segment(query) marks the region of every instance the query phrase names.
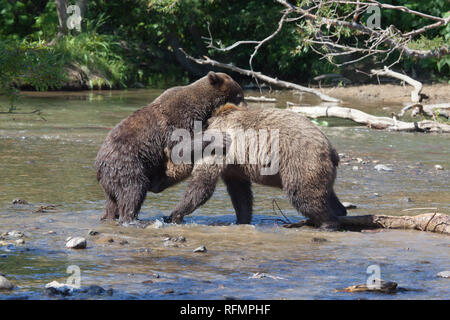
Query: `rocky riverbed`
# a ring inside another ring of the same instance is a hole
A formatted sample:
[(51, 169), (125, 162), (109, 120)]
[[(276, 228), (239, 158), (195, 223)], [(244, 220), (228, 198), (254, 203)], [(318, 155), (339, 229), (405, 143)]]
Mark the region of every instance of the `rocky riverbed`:
[[(122, 227), (113, 222), (99, 222), (105, 201), (102, 192), (96, 181), (93, 162), (97, 151), (109, 129), (134, 110), (155, 98), (161, 91), (144, 91), (28, 94), (21, 100), (21, 111), (41, 110), (46, 120), (30, 115), (9, 115), (0, 117), (0, 283), (6, 287), (9, 281), (14, 288), (0, 290), (0, 299), (218, 299), (226, 297), (254, 299), (444, 299), (449, 297), (450, 283), (444, 275), (450, 264), (450, 246), (448, 236), (415, 231), (385, 230), (370, 232), (324, 232), (309, 228), (287, 229), (281, 227), (276, 219), (283, 218), (273, 207), (274, 198), (291, 223), (303, 219), (286, 200), (283, 192), (270, 188), (255, 186), (255, 216), (252, 225), (235, 226), (232, 206), (223, 184), (219, 184), (212, 199), (187, 219), (184, 225), (169, 225), (162, 222), (181, 196), (186, 185), (183, 183), (160, 194), (149, 194), (143, 207), (141, 217), (150, 226), (146, 228)], [(376, 131), (329, 119), (330, 127), (322, 128), (342, 156), (335, 189), (341, 200), (357, 206), (349, 214), (411, 215), (436, 210), (450, 214), (450, 150), (449, 140), (437, 135), (398, 133)], [(382, 278), (396, 283), (402, 288), (413, 289), (392, 294), (369, 292), (336, 292), (337, 289), (365, 283), (370, 275), (367, 270), (372, 265), (379, 266)], [(276, 93), (279, 107), (300, 97), (289, 93)], [(55, 281), (70, 294), (60, 294), (45, 286)], [(69, 242), (78, 238), (75, 242), (84, 244), (76, 250)], [(265, 104), (255, 103), (251, 107), (269, 107)]]

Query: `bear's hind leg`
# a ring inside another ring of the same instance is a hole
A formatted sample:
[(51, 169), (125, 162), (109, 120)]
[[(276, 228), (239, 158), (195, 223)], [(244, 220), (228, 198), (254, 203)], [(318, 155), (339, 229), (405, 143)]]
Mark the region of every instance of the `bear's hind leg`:
[(223, 180), (227, 187), (227, 190), (231, 198), (232, 203), (236, 213), (236, 224), (250, 224), (252, 217), (253, 196), (251, 188), (251, 182), (246, 180), (228, 176), (224, 176)]
[(119, 217), (119, 223), (129, 223), (137, 219), (139, 213), (142, 205), (146, 197), (147, 189), (144, 185), (133, 185), (127, 187), (121, 194), (120, 198), (118, 199)]
[(337, 223), (337, 219), (331, 211), (331, 208), (327, 204), (327, 194), (322, 194), (317, 190), (312, 191), (300, 189), (287, 189), (287, 194), (290, 201), (297, 211), (309, 219), (312, 224), (316, 227), (329, 228), (333, 228)]
[(104, 214), (101, 218), (101, 220), (111, 220), (118, 219), (119, 217), (119, 212), (118, 208), (117, 203), (114, 197), (110, 196), (110, 195), (105, 193), (106, 197), (105, 213)]
[(340, 202), (333, 189), (329, 194), (329, 199), (328, 197), (329, 204), (335, 216), (345, 216), (347, 215), (347, 211), (343, 204)]

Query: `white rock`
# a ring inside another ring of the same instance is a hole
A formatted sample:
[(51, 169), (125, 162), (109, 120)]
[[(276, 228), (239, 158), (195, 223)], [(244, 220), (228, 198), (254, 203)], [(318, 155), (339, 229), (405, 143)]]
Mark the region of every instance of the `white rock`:
[(450, 271), (443, 271), (441, 272), (440, 272), (436, 275), (439, 277), (446, 278), (450, 278)]
[(53, 281), (53, 282), (46, 284), (45, 287), (47, 289), (51, 288), (55, 289), (62, 294), (66, 294), (71, 293), (76, 289), (78, 289), (78, 287), (68, 284), (60, 283), (56, 281)]
[(256, 273), (255, 273), (248, 279), (254, 279), (269, 278), (277, 280), (279, 280), (286, 279), (278, 276), (274, 276), (269, 274), (258, 272)]
[(66, 243), (66, 247), (68, 248), (75, 249), (85, 249), (87, 246), (87, 242), (85, 238), (81, 237), (73, 237)]
[(25, 241), (22, 239), (18, 239), (14, 242), (18, 245), (22, 245), (25, 244)]
[(375, 166), (374, 169), (376, 169), (378, 171), (392, 171), (392, 168), (390, 168), (382, 164), (379, 164)]
[(4, 277), (0, 275), (0, 290), (11, 290), (15, 287), (14, 286), (9, 280)]
[(163, 245), (166, 247), (177, 247), (179, 246), (175, 243), (169, 240), (165, 241), (164, 241)]
[(358, 171), (359, 169), (359, 167), (357, 166), (353, 166), (352, 169), (354, 171)]
[(179, 236), (174, 240), (177, 242), (186, 242), (186, 238), (183, 236)]
[(200, 252), (203, 253), (207, 252), (207, 250), (205, 246), (201, 246), (193, 250), (194, 253)]
[(152, 224), (150, 225), (146, 228), (151, 228), (158, 229), (164, 227), (164, 223), (159, 220), (157, 220)]
[(21, 238), (24, 237), (24, 236), (23, 232), (15, 230), (8, 232), (8, 236), (17, 238)]
[(95, 230), (91, 229), (88, 231), (88, 235), (92, 236), (96, 236), (99, 235), (99, 232)]
[(440, 165), (436, 165), (434, 166), (436, 170), (443, 170), (443, 167)]

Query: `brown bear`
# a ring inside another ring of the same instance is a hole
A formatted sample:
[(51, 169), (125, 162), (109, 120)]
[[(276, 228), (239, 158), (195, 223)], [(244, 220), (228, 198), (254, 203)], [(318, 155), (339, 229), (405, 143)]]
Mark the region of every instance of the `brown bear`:
[(185, 129), (192, 133), (194, 121), (200, 121), (205, 127), (208, 120), (216, 109), (228, 102), (245, 106), (243, 90), (231, 77), (223, 73), (210, 72), (206, 76), (189, 85), (176, 87), (167, 90), (163, 93), (150, 104), (136, 111), (117, 125), (109, 134), (100, 149), (95, 162), (97, 174), (97, 179), (103, 188), (106, 196), (106, 203), (105, 212), (101, 219), (112, 219), (119, 218), (120, 223), (127, 223), (136, 220), (142, 204), (148, 191), (158, 193), (182, 180), (177, 178), (167, 176), (165, 172), (167, 160), (164, 149), (171, 149), (176, 142), (170, 139), (172, 132), (176, 129)]
[[(227, 132), (233, 139), (225, 156), (212, 155), (209, 160), (205, 157), (193, 165), (192, 178), (182, 198), (166, 221), (180, 223), (185, 215), (189, 214), (207, 201), (213, 193), (219, 176), (223, 179), (235, 210), (238, 224), (246, 224), (251, 222), (253, 197), (251, 189), (251, 182), (283, 189), (294, 207), (310, 220), (311, 225), (334, 228), (337, 224), (337, 217), (346, 215), (346, 210), (337, 197), (333, 189), (339, 157), (328, 139), (316, 125), (303, 116), (291, 111), (278, 109), (257, 109), (245, 111), (229, 111), (233, 108), (225, 108), (227, 111), (209, 119), (208, 131)], [(192, 169), (192, 165), (175, 165), (169, 160), (166, 171), (167, 175), (179, 175)], [(243, 132), (245, 140), (241, 140)]]

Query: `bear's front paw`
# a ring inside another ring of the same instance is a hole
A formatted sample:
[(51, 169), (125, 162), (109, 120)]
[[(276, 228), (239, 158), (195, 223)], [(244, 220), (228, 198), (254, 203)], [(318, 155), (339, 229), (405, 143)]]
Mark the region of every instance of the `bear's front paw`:
[(339, 224), (335, 221), (328, 221), (323, 223), (322, 223), (319, 228), (320, 230), (329, 232), (338, 231), (339, 229)]
[(172, 223), (179, 224), (183, 222), (183, 216), (179, 215), (171, 215), (168, 217), (164, 217), (164, 222), (168, 223)]

